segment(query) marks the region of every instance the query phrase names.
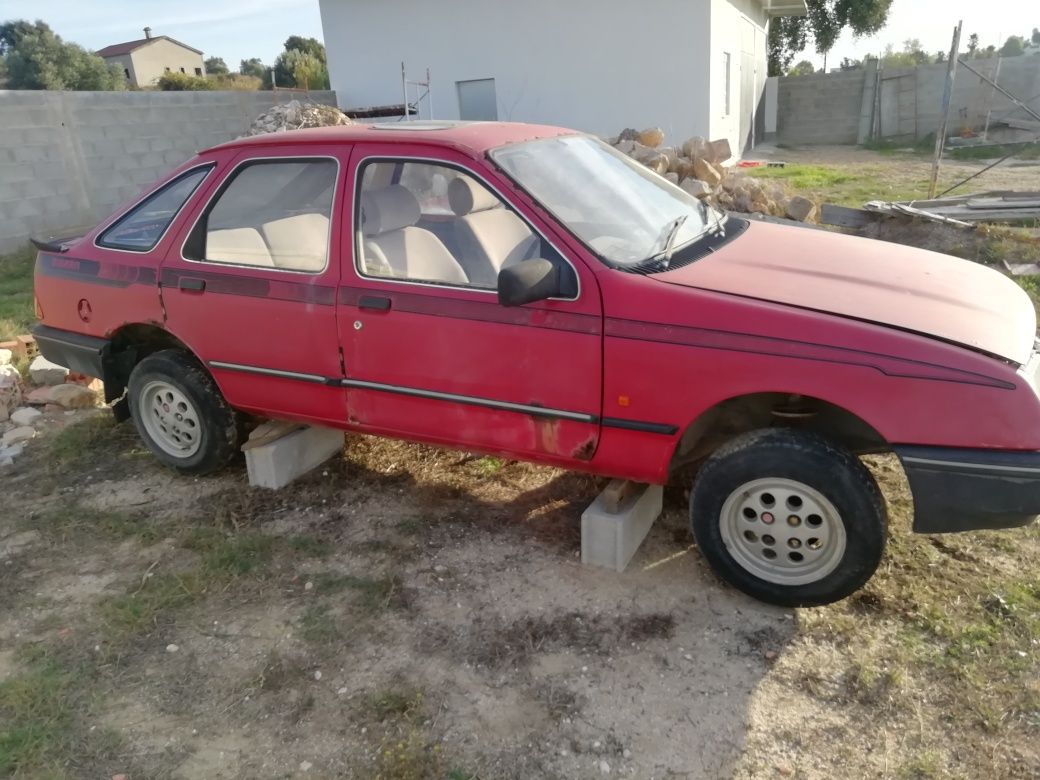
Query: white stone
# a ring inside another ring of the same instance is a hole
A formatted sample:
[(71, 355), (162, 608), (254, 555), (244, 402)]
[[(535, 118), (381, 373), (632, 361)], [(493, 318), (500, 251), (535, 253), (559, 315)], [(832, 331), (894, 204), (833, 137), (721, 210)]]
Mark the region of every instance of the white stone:
[(313, 766), (312, 762), (306, 761), (302, 761), (299, 766), (299, 767), (302, 772), (308, 772)]
[(8, 349), (0, 349), (0, 365), (8, 365), (12, 363), (13, 357), (13, 352)]
[(621, 572), (625, 569), (646, 536), (654, 522), (661, 513), (663, 505), (663, 487), (647, 485), (630, 497), (614, 512), (607, 511), (608, 498), (602, 492), (582, 514), (581, 523), (582, 548), (581, 557), (583, 564), (606, 567)]
[(307, 427), (294, 430), (280, 437), (256, 446), (248, 441), (243, 447), (246, 457), (248, 479), (251, 486), (278, 489), (317, 467), (341, 451), (344, 444), (344, 432), (332, 429), (319, 427)]
[(10, 419), (16, 426), (29, 426), (38, 418), (43, 416), (39, 410), (29, 407), (20, 407), (10, 414)]
[(23, 426), (14, 428), (6, 432), (2, 438), (2, 444), (5, 446), (16, 444), (30, 440), (36, 436), (36, 430), (29, 426)]
[(20, 456), (25, 449), (22, 443), (0, 446), (0, 459), (12, 460)]
[(682, 181), (679, 186), (690, 195), (699, 198), (705, 198), (711, 194), (711, 188), (705, 182), (695, 178), (687, 178)]
[(30, 377), (35, 384), (42, 385), (55, 385), (62, 384), (69, 372), (67, 368), (60, 366), (49, 361), (40, 354), (31, 363), (29, 369)]
[(316, 670), (313, 676), (316, 681), (320, 681), (322, 678), (322, 673), (320, 670)]
[(611, 770), (610, 764), (604, 760), (599, 762), (599, 769), (602, 774), (606, 775), (610, 774)]
[(179, 646), (175, 644), (171, 643), (166, 646), (166, 653), (175, 653), (179, 651)]

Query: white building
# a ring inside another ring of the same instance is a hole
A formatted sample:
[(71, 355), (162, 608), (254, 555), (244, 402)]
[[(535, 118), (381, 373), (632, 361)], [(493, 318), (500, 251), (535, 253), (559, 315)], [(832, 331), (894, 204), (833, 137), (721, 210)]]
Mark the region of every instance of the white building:
[[(662, 126), (670, 143), (680, 143), (690, 135), (729, 139), (735, 152), (748, 147), (763, 130), (756, 118), (767, 75), (766, 34), (771, 17), (806, 14), (805, 0), (520, 0), (378, 0), (319, 0), (332, 85), (342, 109), (402, 104), (402, 61), (411, 80), (425, 79), (426, 69), (431, 71), (432, 115), (439, 119), (494, 119), (559, 125), (610, 136), (627, 127)], [(428, 116), (426, 101), (420, 104), (421, 115)]]

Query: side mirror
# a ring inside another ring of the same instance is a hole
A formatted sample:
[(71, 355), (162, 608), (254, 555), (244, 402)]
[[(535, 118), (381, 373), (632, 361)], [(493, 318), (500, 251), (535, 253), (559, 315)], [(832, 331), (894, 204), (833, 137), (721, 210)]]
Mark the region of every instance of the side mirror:
[(554, 264), (545, 259), (538, 258), (524, 261), (502, 269), (498, 276), (498, 293), (499, 303), (504, 306), (518, 306), (555, 297), (562, 297), (561, 287), (558, 269)]

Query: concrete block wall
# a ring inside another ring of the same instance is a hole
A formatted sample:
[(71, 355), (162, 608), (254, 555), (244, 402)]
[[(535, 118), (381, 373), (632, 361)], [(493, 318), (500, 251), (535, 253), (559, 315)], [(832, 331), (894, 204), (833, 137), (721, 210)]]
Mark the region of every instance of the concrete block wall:
[(862, 95), (866, 71), (850, 71), (845, 72), (781, 78), (778, 91), (777, 139), (780, 143), (794, 145), (838, 144), (856, 144), (858, 135)]
[[(276, 102), (287, 102), (292, 97), (266, 92), (65, 92), (0, 90), (0, 254), (21, 247), (31, 235), (43, 235), (95, 224), (121, 204), (198, 151), (242, 135), (253, 119)], [(311, 100), (335, 106), (334, 91), (310, 92)]]

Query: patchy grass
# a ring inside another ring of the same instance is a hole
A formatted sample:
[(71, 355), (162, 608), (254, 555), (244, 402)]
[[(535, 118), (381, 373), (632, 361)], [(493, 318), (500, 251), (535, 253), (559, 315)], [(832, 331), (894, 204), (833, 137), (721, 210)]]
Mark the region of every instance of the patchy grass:
[(1031, 160), (1040, 159), (1040, 144), (1035, 142), (1027, 144), (995, 145), (980, 145), (949, 147), (947, 153), (953, 159), (961, 161), (973, 161), (996, 160), (1011, 155), (1020, 160)]
[(924, 197), (928, 189), (928, 178), (892, 177), (891, 165), (822, 165), (793, 163), (781, 168), (764, 167), (753, 169), (749, 174), (757, 179), (767, 179), (782, 182), (801, 194), (813, 197), (821, 201), (858, 208), (870, 200), (912, 200)]
[(112, 759), (121, 748), (121, 739), (111, 731), (90, 724), (94, 703), (90, 684), (94, 671), (36, 646), (28, 646), (19, 653), (21, 672), (0, 684), (0, 775), (13, 778), (60, 778), (74, 776), (100, 776), (99, 765)]
[(32, 324), (36, 321), (33, 302), (33, 274), (35, 259), (35, 251), (28, 245), (24, 249), (0, 257), (0, 341), (8, 340), (27, 332)]
[(304, 640), (312, 644), (323, 645), (331, 644), (343, 638), (343, 632), (331, 610), (327, 604), (319, 603), (307, 607), (300, 619), (300, 633)]

